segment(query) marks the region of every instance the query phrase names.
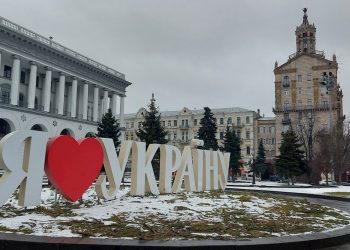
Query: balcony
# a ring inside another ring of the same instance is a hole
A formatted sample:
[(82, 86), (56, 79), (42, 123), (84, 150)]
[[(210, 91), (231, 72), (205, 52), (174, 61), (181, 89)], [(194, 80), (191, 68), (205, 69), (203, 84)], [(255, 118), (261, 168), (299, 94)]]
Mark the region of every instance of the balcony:
[(289, 118), (283, 118), (282, 120), (282, 124), (287, 125), (287, 124), (291, 124), (291, 119)]
[[(331, 109), (329, 104), (319, 104), (317, 105), (301, 105), (293, 106), (278, 108), (274, 108), (272, 109), (274, 113), (279, 113), (283, 112), (283, 113), (287, 112), (291, 112), (310, 111), (322, 111)], [(338, 104), (332, 104), (332, 110), (340, 109)]]
[(182, 124), (181, 126), (180, 124), (180, 129), (189, 129), (189, 125), (187, 124)]

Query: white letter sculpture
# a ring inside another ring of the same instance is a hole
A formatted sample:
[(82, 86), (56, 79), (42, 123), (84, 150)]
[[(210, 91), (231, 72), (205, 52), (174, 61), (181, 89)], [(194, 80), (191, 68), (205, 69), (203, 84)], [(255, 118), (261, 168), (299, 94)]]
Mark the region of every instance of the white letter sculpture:
[(30, 130), (25, 130), (21, 131), (16, 131), (6, 135), (0, 142), (0, 167), (6, 171), (0, 179), (0, 208), (8, 200), (20, 184), (18, 205), (22, 206), (35, 206), (40, 204), (41, 200), (42, 181), (44, 172), (44, 167), (46, 148), (46, 144), (49, 136), (47, 132), (42, 132)]

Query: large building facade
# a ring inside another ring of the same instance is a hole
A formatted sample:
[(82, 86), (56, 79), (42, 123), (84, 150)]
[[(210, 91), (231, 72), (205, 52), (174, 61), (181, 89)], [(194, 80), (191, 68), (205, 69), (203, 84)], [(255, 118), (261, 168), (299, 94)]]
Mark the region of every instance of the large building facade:
[[(228, 126), (235, 129), (241, 139), (241, 150), (242, 160), (247, 164), (253, 160), (255, 148), (254, 138), (255, 140), (255, 120), (260, 117), (258, 113), (254, 111), (237, 107), (231, 108), (211, 109), (216, 120), (217, 128), (218, 126), (216, 137), (220, 146), (223, 139), (226, 128)], [(168, 133), (169, 144), (173, 144), (181, 149), (186, 145), (189, 145), (191, 139), (196, 138), (200, 125), (200, 121), (204, 114), (204, 110), (191, 110), (185, 107), (178, 111), (165, 111), (161, 112), (161, 121), (163, 126)], [(125, 117), (126, 131), (125, 138), (131, 140), (138, 140), (136, 132), (140, 127), (143, 120), (144, 120), (145, 108), (140, 108), (138, 112), (133, 114), (126, 114)]]
[(118, 117), (121, 127), (124, 128), (124, 101), (126, 89), (131, 83), (125, 80), (125, 75), (61, 45), (10, 21), (0, 17), (0, 138), (13, 130), (29, 129), (47, 131), (51, 136), (66, 134), (79, 138), (87, 137), (92, 133), (96, 133), (97, 123), (105, 112), (110, 108), (115, 116)]
[[(343, 116), (342, 103), (342, 92), (337, 82), (337, 77), (338, 65), (335, 54), (331, 60), (325, 58), (324, 52), (316, 50), (316, 28), (314, 24), (310, 24), (308, 18), (307, 9), (304, 9), (304, 14), (302, 24), (297, 27), (295, 32), (296, 38), (296, 52), (289, 56), (287, 62), (279, 66), (276, 61), (274, 72), (275, 76), (275, 105), (274, 110), (276, 122), (276, 149), (277, 155), (281, 142), (281, 132), (288, 130), (291, 126), (294, 130), (300, 128), (301, 124), (312, 123), (314, 133), (322, 129), (328, 129), (335, 124), (337, 120)], [(324, 74), (332, 80), (332, 84), (327, 87), (324, 83)]]

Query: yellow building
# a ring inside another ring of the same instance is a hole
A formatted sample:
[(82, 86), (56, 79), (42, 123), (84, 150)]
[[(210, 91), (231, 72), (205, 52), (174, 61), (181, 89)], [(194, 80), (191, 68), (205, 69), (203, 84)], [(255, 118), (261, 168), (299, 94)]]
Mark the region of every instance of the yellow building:
[(307, 10), (305, 7), (302, 24), (297, 27), (295, 32), (296, 38), (296, 52), (289, 56), (287, 62), (279, 66), (276, 61), (274, 72), (275, 76), (275, 105), (274, 112), (276, 116), (276, 149), (277, 155), (281, 142), (281, 133), (287, 130), (291, 127), (295, 130), (300, 129), (302, 124), (312, 124), (313, 133), (322, 129), (328, 129), (333, 126), (338, 118), (343, 116), (342, 103), (342, 92), (337, 82), (337, 77), (338, 65), (335, 54), (331, 60), (325, 58), (324, 52), (316, 50), (316, 28), (314, 24), (310, 24), (308, 20)]

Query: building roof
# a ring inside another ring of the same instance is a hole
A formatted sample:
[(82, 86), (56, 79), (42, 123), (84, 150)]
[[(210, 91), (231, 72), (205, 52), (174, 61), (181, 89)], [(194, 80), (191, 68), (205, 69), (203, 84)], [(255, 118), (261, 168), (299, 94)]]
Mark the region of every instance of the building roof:
[(0, 26), (10, 30), (33, 41), (40, 43), (66, 55), (74, 58), (82, 62), (89, 64), (89, 65), (105, 72), (112, 75), (125, 80), (125, 75), (119, 72), (93, 60), (92, 59), (74, 51), (54, 41), (50, 38), (47, 38), (32, 31), (19, 25), (0, 16)]
[[(250, 112), (254, 112), (256, 111), (246, 109), (244, 108), (236, 107), (232, 107), (230, 108), (215, 108), (211, 109), (211, 110), (213, 114), (224, 113), (235, 113)], [(183, 110), (182, 108), (181, 110), (175, 111), (160, 111), (162, 117), (168, 117), (173, 116), (180, 115)], [(192, 114), (197, 115), (204, 114), (204, 109), (195, 109), (191, 110), (188, 111), (191, 111), (187, 114)], [(125, 117), (126, 119), (135, 117), (137, 113), (128, 113), (130, 114), (125, 114)]]

